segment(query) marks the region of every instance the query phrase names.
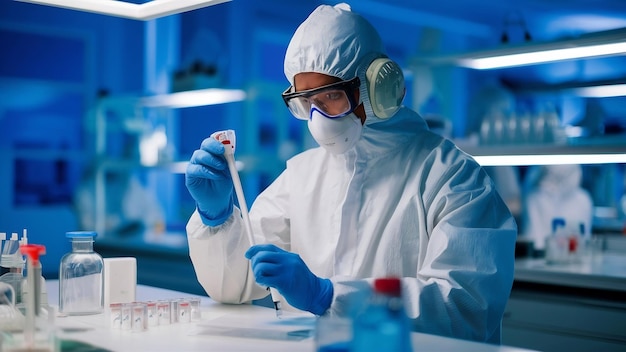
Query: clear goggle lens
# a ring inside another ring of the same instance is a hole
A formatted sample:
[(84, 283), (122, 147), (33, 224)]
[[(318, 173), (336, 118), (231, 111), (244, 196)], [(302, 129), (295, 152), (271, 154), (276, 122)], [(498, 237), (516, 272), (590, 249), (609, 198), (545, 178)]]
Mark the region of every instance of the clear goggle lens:
[(354, 90), (359, 87), (360, 81), (356, 76), (354, 79), (347, 81), (342, 81), (325, 86), (309, 90), (297, 92), (293, 92), (293, 87), (289, 87), (282, 95), (285, 102), (289, 109), (296, 118), (304, 120), (308, 120), (311, 116), (312, 106), (322, 114), (328, 118), (339, 118), (347, 115), (353, 111), (357, 105), (354, 95)]

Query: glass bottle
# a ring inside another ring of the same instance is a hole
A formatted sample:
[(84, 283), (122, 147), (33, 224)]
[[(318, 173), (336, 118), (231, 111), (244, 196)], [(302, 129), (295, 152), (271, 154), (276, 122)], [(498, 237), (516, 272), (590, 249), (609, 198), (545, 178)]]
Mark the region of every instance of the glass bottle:
[(353, 337), (350, 350), (362, 352), (373, 351), (392, 351), (405, 352), (412, 351), (410, 323), (406, 314), (401, 291), (401, 280), (397, 278), (379, 278), (374, 281), (373, 292), (365, 307), (353, 320)]
[(59, 274), (59, 312), (68, 315), (85, 315), (103, 313), (103, 307), (104, 280), (103, 273), (104, 264), (103, 259), (99, 254), (93, 251), (93, 243), (97, 233), (89, 231), (66, 232), (66, 237), (70, 239), (72, 246), (72, 251), (64, 255), (61, 260)]

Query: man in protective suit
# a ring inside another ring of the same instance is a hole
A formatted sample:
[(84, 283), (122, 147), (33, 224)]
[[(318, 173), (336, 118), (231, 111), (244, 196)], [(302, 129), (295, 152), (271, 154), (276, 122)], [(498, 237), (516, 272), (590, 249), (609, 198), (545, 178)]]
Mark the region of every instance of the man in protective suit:
[(284, 72), (291, 86), (283, 93), (284, 101), (295, 117), (307, 121), (310, 132), (320, 146), (303, 152), (288, 160), (286, 168), (256, 199), (250, 210), (251, 223), (258, 245), (250, 247), (238, 208), (233, 205), (233, 187), (223, 155), (224, 145), (209, 137), (193, 155), (186, 172), (186, 185), (198, 205), (187, 226), (190, 255), (199, 281), (213, 300), (228, 303), (244, 303), (267, 296), (266, 286), (276, 288), (291, 307), (318, 315), (331, 314), (345, 315), (360, 284), (370, 284), (374, 278), (394, 276), (401, 278), (406, 309), (416, 331), (499, 344), (502, 315), (512, 286), (516, 224), (485, 171), (468, 155), (460, 150), (450, 141), (429, 131), (423, 119), (415, 112), (401, 105), (404, 94), (404, 82), (399, 65), (386, 57), (381, 39), (372, 25), (344, 4), (333, 6), (321, 5), (299, 26), (289, 44), (284, 62)]

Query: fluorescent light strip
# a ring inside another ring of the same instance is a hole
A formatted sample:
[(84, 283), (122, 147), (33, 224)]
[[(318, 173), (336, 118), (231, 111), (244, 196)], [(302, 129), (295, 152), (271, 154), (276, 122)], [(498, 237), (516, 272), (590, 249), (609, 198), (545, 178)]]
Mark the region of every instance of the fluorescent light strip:
[(614, 43), (574, 47), (559, 49), (553, 49), (523, 53), (496, 56), (479, 58), (466, 58), (459, 61), (460, 65), (466, 67), (480, 70), (519, 66), (559, 61), (584, 58), (604, 56), (622, 54), (626, 54), (626, 42)]
[(134, 4), (123, 1), (109, 0), (15, 0), (18, 1), (64, 8), (108, 15), (138, 20), (149, 20), (165, 16), (170, 15), (227, 2), (232, 0), (154, 0), (141, 4)]
[(626, 96), (626, 84), (616, 84), (612, 85), (604, 85), (598, 86), (582, 87), (573, 89), (574, 93), (582, 97), (592, 98), (613, 97), (622, 96)]
[(246, 96), (245, 91), (241, 90), (211, 88), (173, 93), (141, 98), (141, 105), (147, 107), (157, 107), (180, 108), (203, 106), (226, 103), (245, 100)]
[(481, 166), (518, 166), (541, 165), (579, 164), (594, 164), (617, 163), (626, 163), (626, 154), (617, 154), (583, 154), (549, 155), (506, 155), (474, 156), (474, 158)]

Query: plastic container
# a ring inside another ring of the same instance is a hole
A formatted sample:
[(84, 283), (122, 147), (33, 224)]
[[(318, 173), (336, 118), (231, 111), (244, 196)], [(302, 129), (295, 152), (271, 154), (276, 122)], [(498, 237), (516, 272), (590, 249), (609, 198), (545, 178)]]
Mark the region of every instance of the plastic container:
[(374, 280), (373, 292), (368, 302), (364, 308), (353, 321), (353, 337), (350, 350), (362, 352), (373, 351), (396, 351), (401, 352), (412, 351), (409, 320), (406, 314), (403, 302), (401, 288), (401, 282), (399, 278), (383, 278)]
[(576, 226), (571, 224), (567, 224), (565, 220), (561, 218), (555, 218), (552, 223), (553, 231), (551, 235), (546, 238), (545, 253), (545, 259), (548, 264), (563, 264), (576, 263), (580, 261), (584, 251), (584, 224), (581, 223)]
[(103, 258), (97, 253), (93, 251), (93, 245), (96, 232), (83, 231), (66, 233), (66, 237), (70, 239), (72, 246), (72, 251), (64, 255), (61, 260), (59, 274), (59, 312), (68, 315), (85, 315), (102, 313), (104, 300), (104, 280), (103, 271), (104, 265)]
[(23, 326), (23, 318), (22, 316), (15, 306), (15, 292), (12, 285), (0, 281), (0, 331), (17, 330)]
[[(10, 239), (6, 240), (2, 249), (2, 253), (0, 257), (0, 266), (2, 269), (2, 273), (0, 276), (0, 282), (3, 282), (12, 286), (14, 293), (15, 304), (17, 305), (22, 303), (22, 293), (24, 278), (24, 266), (25, 262), (23, 257), (19, 251), (19, 242), (17, 233), (13, 233)], [(7, 236), (3, 233), (3, 239)]]
[(0, 276), (0, 282), (5, 283), (9, 285), (13, 288), (14, 292), (15, 304), (22, 304), (22, 296), (23, 298), (22, 292), (24, 284), (24, 276), (22, 268), (11, 267), (8, 272)]

